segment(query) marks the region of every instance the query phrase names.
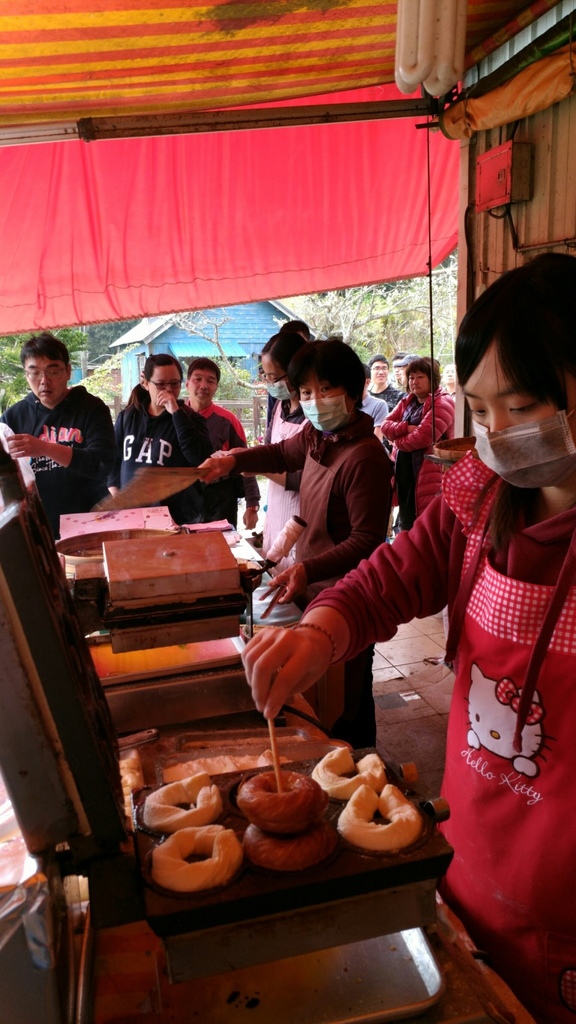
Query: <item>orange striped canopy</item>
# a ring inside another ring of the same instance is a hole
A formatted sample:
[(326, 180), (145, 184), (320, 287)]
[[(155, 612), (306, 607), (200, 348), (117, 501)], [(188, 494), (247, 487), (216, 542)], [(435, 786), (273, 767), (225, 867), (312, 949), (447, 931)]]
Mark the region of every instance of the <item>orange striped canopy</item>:
[[(90, 119), (215, 111), (249, 105), (359, 101), (364, 104), (398, 95), (393, 83), (397, 4), (377, 0), (215, 0), (210, 4), (161, 0), (0, 0), (0, 142), (13, 142), (0, 148), (0, 334), (249, 302), (420, 275), (437, 265), (457, 244), (459, 204), (459, 146), (411, 119), (341, 123), (142, 138), (116, 138), (87, 144), (77, 140), (76, 121)], [(470, 66), (554, 5), (555, 0), (468, 0), (467, 61)], [(25, 137), (46, 141), (24, 145)]]
[[(180, 0), (0, 0), (0, 125), (61, 121), (96, 116), (213, 109), (312, 96), (393, 82), (397, 3), (378, 0), (263, 0), (249, 3), (238, 0), (214, 0), (211, 4)], [(467, 62), (469, 66), (556, 4), (557, 0), (468, 0)]]

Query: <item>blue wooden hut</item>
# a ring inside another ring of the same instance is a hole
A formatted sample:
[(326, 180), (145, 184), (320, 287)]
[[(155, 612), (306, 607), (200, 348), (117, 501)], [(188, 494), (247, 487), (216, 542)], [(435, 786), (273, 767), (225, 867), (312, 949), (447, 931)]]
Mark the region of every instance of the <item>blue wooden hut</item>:
[[(179, 322), (175, 322), (175, 315), (164, 315), (145, 318), (111, 344), (110, 349), (128, 348), (121, 363), (122, 389), (122, 401), (126, 402), (133, 387), (138, 383), (145, 360), (151, 354), (166, 352), (175, 356), (186, 366), (193, 357), (204, 356), (217, 360), (220, 354), (214, 339), (216, 326), (218, 339), (227, 358), (255, 376), (258, 370), (259, 354), (267, 340), (280, 329), (283, 323), (299, 317), (283, 303), (275, 300), (266, 300), (254, 303), (211, 309), (178, 316)], [(185, 317), (186, 328), (181, 325)]]

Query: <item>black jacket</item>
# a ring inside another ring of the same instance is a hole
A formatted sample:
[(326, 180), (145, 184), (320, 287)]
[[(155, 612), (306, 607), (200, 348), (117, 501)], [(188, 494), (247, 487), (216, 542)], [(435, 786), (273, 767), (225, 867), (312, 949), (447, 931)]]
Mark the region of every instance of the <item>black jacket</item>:
[[(151, 466), (158, 467), (174, 467), (197, 466), (211, 454), (212, 450), (205, 419), (179, 400), (179, 409), (172, 415), (166, 410), (159, 416), (152, 416), (131, 404), (119, 413), (115, 425), (116, 447), (116, 462), (108, 480), (109, 486), (124, 487), (132, 478), (137, 469)], [(201, 503), (201, 491), (196, 484), (160, 503), (168, 506), (173, 519), (179, 524), (196, 521), (193, 516)]]
[(59, 536), (59, 515), (90, 511), (95, 504), (108, 494), (107, 477), (113, 465), (115, 453), (114, 431), (109, 409), (100, 399), (92, 395), (81, 385), (70, 389), (63, 400), (53, 409), (46, 408), (32, 393), (8, 409), (1, 418), (16, 434), (26, 433), (47, 441), (56, 442), (73, 447), (72, 461), (68, 467), (61, 466), (46, 457), (31, 457), (31, 465), (34, 471), (37, 488), (55, 537)]

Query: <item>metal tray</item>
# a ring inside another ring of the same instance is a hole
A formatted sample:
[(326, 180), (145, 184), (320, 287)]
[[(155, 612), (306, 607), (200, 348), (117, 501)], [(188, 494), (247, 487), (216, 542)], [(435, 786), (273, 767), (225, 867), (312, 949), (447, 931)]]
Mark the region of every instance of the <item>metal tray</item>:
[[(406, 1019), (423, 1013), (440, 999), (444, 988), (442, 973), (424, 932), (419, 927), (343, 946), (339, 946), (196, 980), (192, 997), (194, 1018), (205, 1024), (239, 1024), (244, 1020), (258, 1019), (281, 1024), (376, 1024), (385, 1021)], [(171, 980), (178, 981), (177, 960), (169, 956)]]
[[(144, 898), (147, 920), (156, 933), (163, 936), (203, 931), (232, 926), (252, 920), (285, 913), (291, 914), (300, 909), (316, 914), (318, 905), (367, 898), (375, 904), (376, 894), (422, 882), (430, 882), (433, 891), (434, 883), (445, 871), (452, 857), (452, 850), (438, 830), (428, 813), (422, 813), (423, 833), (413, 845), (395, 853), (376, 853), (357, 849), (342, 840), (335, 856), (307, 871), (297, 872), (279, 872), (269, 871), (246, 864), (246, 869), (238, 882), (207, 893), (174, 894), (158, 889), (149, 877), (149, 863), (152, 851), (158, 840), (136, 826), (135, 847), (144, 884)], [(213, 777), (222, 794), (223, 810), (219, 822), (236, 831), (241, 840), (247, 823), (235, 804), (235, 792), (245, 773), (237, 771)], [(330, 801), (324, 817), (335, 826), (342, 809), (341, 802)], [(309, 775), (316, 763), (315, 759), (291, 763), (291, 768)], [(430, 921), (408, 919), (399, 928), (420, 926)], [(365, 933), (349, 937), (349, 941), (367, 937)], [(368, 751), (354, 751), (355, 758)], [(398, 926), (392, 926), (389, 931), (399, 931)]]
[[(163, 774), (165, 770), (175, 765), (192, 761), (199, 758), (207, 760), (223, 756), (252, 756), (255, 768), (257, 758), (270, 748), (270, 738), (267, 728), (256, 730), (241, 730), (216, 733), (207, 733), (201, 736), (196, 732), (183, 732), (176, 741), (174, 751), (166, 756), (163, 763), (159, 768), (158, 783), (166, 781)], [(340, 741), (327, 738), (325, 740), (311, 739), (304, 728), (285, 727), (277, 731), (277, 743), (279, 755), (291, 762), (313, 759), (319, 760), (326, 754), (340, 746), (346, 746)]]
[[(210, 719), (206, 719), (200, 729), (197, 723), (169, 728), (163, 727), (155, 740), (139, 748), (145, 784), (153, 786), (160, 785), (171, 780), (165, 777), (166, 770), (199, 759), (209, 759), (224, 756), (252, 756), (255, 766), (258, 757), (271, 747), (269, 732), (256, 710), (249, 710), (218, 719), (220, 725), (215, 729)], [(277, 740), (280, 755), (291, 761), (313, 759), (318, 760), (332, 750), (343, 745), (342, 741), (329, 739), (321, 730), (309, 726), (304, 722), (295, 726), (283, 725), (277, 729)], [(230, 705), (236, 690), (233, 679), (231, 684), (229, 679), (226, 689), (226, 695)], [(222, 775), (222, 769), (213, 768), (208, 774)], [(244, 682), (242, 692), (250, 693)], [(162, 690), (156, 703), (161, 703)]]

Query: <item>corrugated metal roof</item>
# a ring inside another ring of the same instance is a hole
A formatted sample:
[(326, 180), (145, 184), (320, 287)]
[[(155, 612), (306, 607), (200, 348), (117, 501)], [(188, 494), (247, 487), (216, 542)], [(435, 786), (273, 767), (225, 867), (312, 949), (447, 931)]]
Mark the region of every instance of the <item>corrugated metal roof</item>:
[[(171, 341), (167, 347), (176, 358), (186, 358), (207, 357), (213, 359), (218, 358), (220, 354), (219, 350), (215, 344), (206, 339), (191, 336), (189, 340), (185, 341)], [(233, 341), (224, 341), (220, 343), (225, 355), (229, 358), (243, 358), (248, 354), (240, 345)]]

